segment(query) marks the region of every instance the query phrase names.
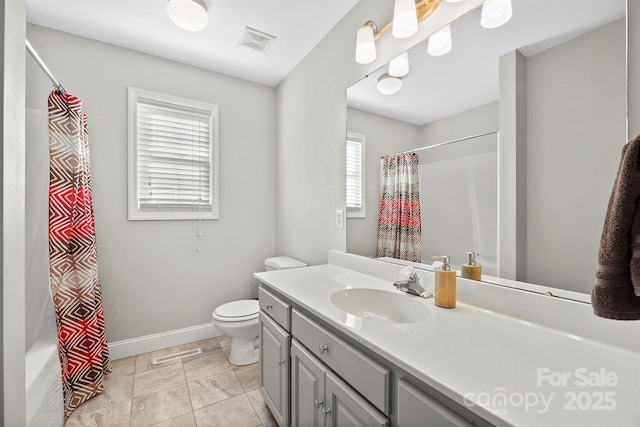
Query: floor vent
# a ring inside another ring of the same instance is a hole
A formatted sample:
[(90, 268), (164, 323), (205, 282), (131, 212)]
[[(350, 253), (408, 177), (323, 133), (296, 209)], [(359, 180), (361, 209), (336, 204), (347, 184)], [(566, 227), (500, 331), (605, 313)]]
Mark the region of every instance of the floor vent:
[(202, 352), (201, 348), (198, 348), (190, 350), (176, 353), (168, 355), (155, 358), (152, 361), (152, 365), (159, 364), (178, 359), (199, 354), (203, 353)]
[(258, 50), (262, 52), (266, 52), (266, 51), (274, 41), (276, 37), (272, 35), (263, 32), (250, 27), (245, 27), (239, 44), (244, 46)]

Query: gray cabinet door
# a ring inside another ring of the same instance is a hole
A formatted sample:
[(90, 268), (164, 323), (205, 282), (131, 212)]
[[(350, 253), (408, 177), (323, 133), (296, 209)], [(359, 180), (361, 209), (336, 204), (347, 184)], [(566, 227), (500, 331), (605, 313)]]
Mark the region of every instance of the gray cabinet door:
[(469, 427), (473, 425), (457, 414), (411, 384), (406, 381), (401, 379), (398, 383), (397, 397), (398, 401), (398, 427)]
[(308, 352), (300, 343), (293, 338), (291, 348), (291, 395), (292, 399), (291, 416), (291, 425), (294, 427), (324, 427), (324, 413), (325, 369), (317, 359)]
[(372, 405), (363, 398), (333, 373), (328, 370), (325, 375), (325, 394), (326, 400), (325, 404), (326, 422), (325, 427), (345, 427), (349, 426), (366, 427), (384, 427), (389, 425), (388, 419)]
[(261, 392), (266, 403), (280, 427), (289, 426), (289, 375), (290, 335), (263, 312), (260, 312), (260, 334)]

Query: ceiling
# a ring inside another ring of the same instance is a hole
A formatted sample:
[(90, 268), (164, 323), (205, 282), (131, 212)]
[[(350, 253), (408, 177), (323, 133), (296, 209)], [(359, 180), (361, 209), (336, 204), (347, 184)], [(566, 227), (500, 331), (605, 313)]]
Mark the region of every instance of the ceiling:
[(386, 65), (348, 89), (347, 96), (349, 106), (417, 125), (422, 125), (497, 100), (499, 96), (498, 66), (500, 55), (519, 49), (527, 57), (625, 16), (627, 0), (512, 0), (513, 16), (508, 23), (496, 29), (487, 30), (480, 26), (480, 9), (470, 12), (451, 25), (453, 50), (444, 56), (434, 57), (427, 55), (426, 42), (419, 43), (409, 51), (410, 72), (403, 80), (401, 91), (393, 95), (383, 95), (378, 93), (375, 86), (379, 75), (387, 71)]
[[(359, 0), (208, 0), (209, 24), (205, 30), (198, 32), (188, 32), (180, 29), (171, 21), (166, 12), (166, 0), (27, 0), (27, 22), (166, 58), (270, 86), (277, 86), (313, 48)], [(266, 51), (262, 52), (239, 44), (245, 25), (277, 37)]]
[[(359, 0), (324, 0), (318, 3), (307, 0), (209, 0), (209, 25), (205, 30), (193, 33), (182, 30), (173, 24), (166, 13), (166, 0), (27, 0), (27, 22), (163, 57), (269, 86), (277, 86)], [(403, 79), (403, 88), (395, 95), (387, 96), (379, 94), (375, 88), (376, 79), (387, 67), (373, 73), (348, 90), (349, 106), (418, 125), (424, 124), (498, 99), (498, 57), (517, 48), (528, 56), (624, 16), (627, 0), (513, 0), (513, 18), (501, 28), (486, 30), (479, 26), (480, 9), (472, 11), (452, 24), (453, 50), (445, 56), (432, 57), (427, 54), (425, 42), (416, 45), (409, 54), (411, 72)], [(264, 53), (239, 44), (246, 26), (276, 36), (275, 40)]]

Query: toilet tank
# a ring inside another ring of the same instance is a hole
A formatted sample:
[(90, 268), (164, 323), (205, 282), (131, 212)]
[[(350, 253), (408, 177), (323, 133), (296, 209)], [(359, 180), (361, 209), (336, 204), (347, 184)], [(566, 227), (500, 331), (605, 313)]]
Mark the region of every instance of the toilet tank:
[(264, 262), (266, 271), (279, 270), (286, 269), (304, 267), (308, 265), (303, 262), (287, 256), (280, 256), (276, 257), (267, 258)]

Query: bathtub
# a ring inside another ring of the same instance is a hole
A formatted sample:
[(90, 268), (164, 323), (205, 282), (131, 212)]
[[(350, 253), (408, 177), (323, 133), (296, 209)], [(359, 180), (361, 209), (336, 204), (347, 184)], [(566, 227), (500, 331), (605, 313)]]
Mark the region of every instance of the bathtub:
[(64, 410), (60, 364), (58, 356), (56, 336), (49, 334), (35, 341), (27, 352), (25, 360), (26, 382), (26, 427), (59, 427), (64, 425)]

